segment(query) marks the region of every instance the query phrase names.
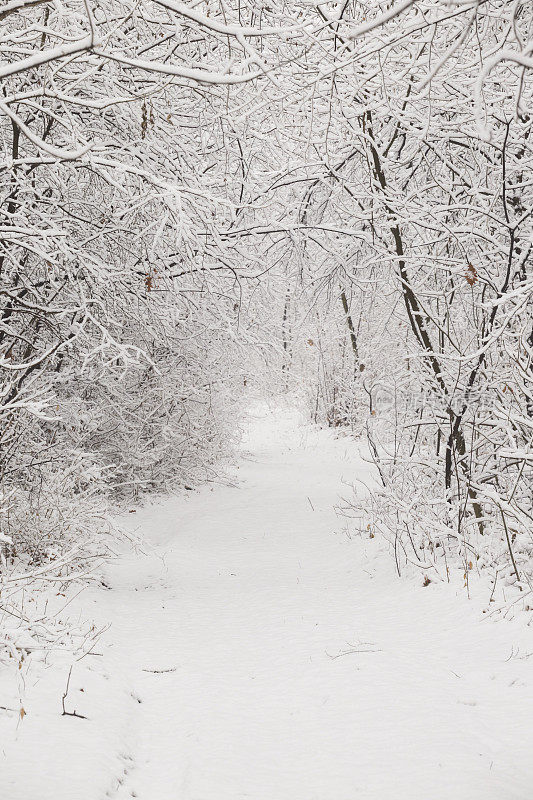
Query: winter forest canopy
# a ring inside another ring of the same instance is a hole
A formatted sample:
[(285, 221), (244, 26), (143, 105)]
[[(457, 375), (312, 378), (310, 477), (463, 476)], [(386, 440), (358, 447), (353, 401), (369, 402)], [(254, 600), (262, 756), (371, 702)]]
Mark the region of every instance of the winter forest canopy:
[[(339, 3), (147, 0), (8, 0), (0, 10), (0, 371), (0, 527), (2, 611), (15, 613), (20, 589), (41, 575), (77, 581), (106, 546), (107, 507), (179, 486), (188, 487), (212, 479), (237, 438), (236, 413), (246, 392), (297, 395), (314, 422), (368, 441), (379, 482), (366, 501), (363, 529), (389, 540), (399, 574), (408, 563), (433, 580), (459, 568), (467, 580), (473, 562), (528, 594), (532, 563), (533, 373), (533, 7), (528, 0), (401, 0)], [(0, 635), (7, 658), (11, 643)]]

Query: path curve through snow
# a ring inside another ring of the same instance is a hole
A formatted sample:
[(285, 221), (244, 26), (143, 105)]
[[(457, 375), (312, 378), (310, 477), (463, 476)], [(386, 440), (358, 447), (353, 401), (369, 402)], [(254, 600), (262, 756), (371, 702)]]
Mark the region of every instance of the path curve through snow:
[[(532, 655), (532, 633), (522, 624), (484, 620), (479, 606), (445, 585), (396, 578), (393, 560), (379, 551), (378, 541), (347, 538), (344, 520), (333, 510), (346, 484), (368, 471), (351, 440), (299, 425), (296, 412), (264, 412), (251, 421), (236, 485), (209, 488), (142, 508), (127, 521), (145, 537), (150, 555), (125, 555), (108, 569), (109, 590), (89, 591), (82, 610), (113, 624), (94, 654), (75, 666), (69, 699), (89, 720), (60, 717), (54, 703), (39, 705), (39, 691), (14, 745), (5, 748), (6, 800), (126, 800), (420, 800), (531, 800), (533, 794)], [(48, 693), (56, 699), (65, 681), (51, 670)], [(37, 753), (29, 763), (24, 754), (33, 748)]]

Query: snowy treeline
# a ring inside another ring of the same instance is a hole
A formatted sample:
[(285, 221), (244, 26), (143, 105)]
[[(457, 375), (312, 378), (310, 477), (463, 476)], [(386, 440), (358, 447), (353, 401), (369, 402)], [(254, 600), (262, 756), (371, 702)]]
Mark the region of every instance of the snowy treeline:
[[(531, 166), (531, 6), (522, 2), (452, 3), (402, 4), (411, 10), (364, 37), (350, 38), (350, 29), (340, 32), (333, 47), (332, 68), (346, 64), (327, 77), (330, 89), (323, 114), (323, 146), (314, 145), (325, 168), (315, 183), (307, 182), (301, 208), (307, 223), (323, 233), (308, 235), (308, 285), (314, 282), (318, 325), (330, 332), (344, 318), (346, 331), (333, 349), (331, 334), (316, 360), (319, 383), (317, 405), (332, 424), (350, 423), (355, 395), (365, 398), (370, 419), (366, 427), (383, 486), (373, 497), (371, 526), (392, 540), (399, 570), (406, 560), (446, 575), (450, 554), (461, 554), (466, 576), (476, 563), (494, 566), (505, 580), (527, 582), (531, 567), (533, 399), (533, 286), (531, 266), (533, 195), (529, 174)], [(335, 305), (335, 323), (330, 323), (330, 306)]]
[(1, 143), (0, 185), (1, 511), (2, 570), (31, 570), (95, 553), (95, 534), (106, 525), (105, 501), (111, 494), (129, 497), (210, 478), (215, 462), (230, 451), (240, 393), (250, 383), (303, 393), (315, 420), (367, 436), (383, 486), (373, 494), (364, 522), (392, 540), (399, 570), (406, 559), (445, 577), (449, 559), (490, 564), (512, 580), (526, 582), (531, 563), (533, 406), (532, 141), (533, 10), (528, 0), (408, 0), (390, 3), (289, 3), (84, 0), (10, 0), (0, 11)]
[[(216, 226), (232, 220), (233, 209), (224, 180), (231, 164), (210, 154), (208, 138), (227, 102), (224, 88), (212, 92), (165, 74), (165, 65), (181, 39), (191, 61), (201, 44), (193, 26), (179, 31), (178, 16), (155, 3), (133, 9), (113, 2), (102, 8), (79, 2), (68, 4), (14, 2), (1, 11), (2, 140), (0, 249), (1, 289), (1, 553), (6, 582), (3, 605), (11, 615), (18, 588), (36, 576), (78, 573), (85, 559), (105, 551), (108, 495), (136, 498), (142, 493), (205, 480), (222, 453), (227, 454), (234, 434), (229, 424), (236, 384), (242, 385), (245, 365), (233, 332), (239, 317), (240, 290), (231, 265), (221, 270), (222, 249), (217, 244)], [(128, 53), (155, 55), (163, 74), (128, 67)], [(119, 62), (95, 51), (100, 47), (125, 54)]]
[(475, 566), (490, 565), (503, 581), (527, 585), (531, 569), (533, 400), (533, 285), (531, 268), (533, 195), (531, 184), (532, 7), (524, 2), (451, 2), (367, 5), (349, 4), (314, 9), (324, 24), (300, 65), (299, 90), (286, 93), (277, 133), (290, 156), (262, 193), (268, 211), (250, 213), (242, 229), (262, 235), (265, 256), (273, 266), (284, 254), (285, 300), (280, 301), (286, 370), (306, 389), (311, 415), (331, 425), (366, 431), (383, 488), (373, 494), (365, 519), (372, 536), (379, 532), (391, 541), (399, 572), (408, 561), (446, 580), (450, 562), (463, 564), (465, 579)]

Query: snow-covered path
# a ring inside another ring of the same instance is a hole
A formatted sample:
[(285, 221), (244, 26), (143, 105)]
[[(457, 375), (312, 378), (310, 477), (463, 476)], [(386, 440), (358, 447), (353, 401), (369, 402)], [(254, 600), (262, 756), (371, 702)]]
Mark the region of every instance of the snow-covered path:
[[(250, 454), (240, 463), (238, 486), (215, 487), (142, 509), (128, 518), (150, 543), (150, 556), (128, 555), (109, 568), (110, 590), (88, 593), (96, 618), (112, 620), (112, 627), (98, 647), (103, 656), (83, 659), (73, 673), (71, 700), (89, 720), (61, 717), (36, 699), (19, 731), (16, 746), (6, 748), (8, 792), (0, 795), (4, 800), (126, 800), (362, 800), (531, 800), (533, 796), (533, 655), (532, 632), (521, 624), (484, 620), (479, 607), (448, 586), (397, 579), (392, 560), (380, 553), (377, 540), (348, 539), (334, 505), (346, 487), (341, 483), (367, 471), (354, 445), (327, 432), (297, 429), (294, 415), (277, 413), (255, 421), (246, 446)], [(21, 763), (33, 736), (38, 762), (24, 768)]]

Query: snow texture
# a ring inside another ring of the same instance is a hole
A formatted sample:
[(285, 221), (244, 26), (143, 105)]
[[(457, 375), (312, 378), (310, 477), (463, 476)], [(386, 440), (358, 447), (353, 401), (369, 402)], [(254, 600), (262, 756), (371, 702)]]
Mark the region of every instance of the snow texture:
[[(73, 617), (113, 623), (90, 654), (74, 663), (65, 709), (87, 717), (61, 716), (61, 703), (71, 663), (64, 653), (25, 668), (25, 687), (4, 671), (1, 703), (14, 711), (0, 711), (0, 795), (3, 800), (123, 800), (134, 797), (146, 800), (521, 800), (533, 797), (532, 631), (520, 621), (496, 621), (475, 598), (469, 601), (462, 587), (397, 578), (393, 561), (376, 540), (347, 535), (345, 519), (335, 513), (335, 505), (357, 476), (368, 479), (368, 468), (352, 440), (303, 425), (296, 412), (255, 409), (234, 485), (207, 487), (146, 506), (127, 516), (125, 524), (142, 535), (144, 553), (125, 553), (109, 566), (105, 587), (89, 589), (70, 606)], [(21, 720), (17, 703), (22, 701), (27, 715)]]

